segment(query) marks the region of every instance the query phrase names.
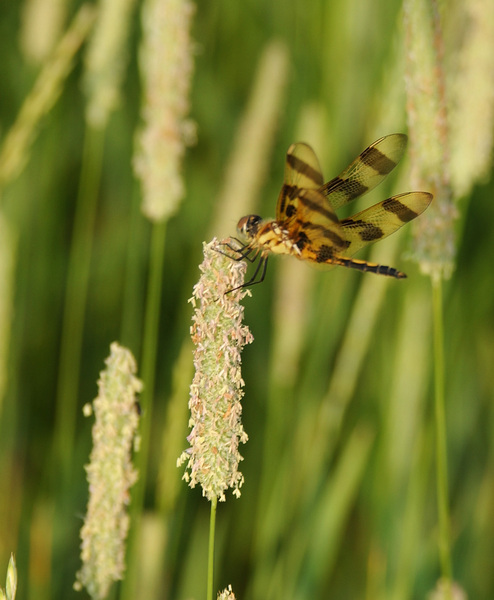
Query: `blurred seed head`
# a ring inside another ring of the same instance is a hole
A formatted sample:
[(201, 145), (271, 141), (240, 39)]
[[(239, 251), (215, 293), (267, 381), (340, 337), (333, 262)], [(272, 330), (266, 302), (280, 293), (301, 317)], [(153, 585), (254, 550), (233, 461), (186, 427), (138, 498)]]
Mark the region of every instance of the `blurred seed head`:
[(140, 68), (143, 86), (142, 128), (138, 135), (134, 167), (137, 175), (141, 181), (143, 200), (142, 211), (152, 221), (159, 222), (167, 219), (175, 213), (185, 192), (181, 169), (186, 145), (192, 143), (195, 138), (195, 127), (187, 117), (189, 110), (189, 97), (193, 68), (193, 45), (190, 35), (190, 29), (195, 7), (189, 0), (145, 0), (142, 10), (142, 23), (143, 37), (140, 52)]
[(5, 591), (0, 587), (0, 600), (15, 600), (17, 588), (17, 571), (15, 559), (14, 555), (11, 552), (11, 554), (7, 569), (6, 584)]
[(137, 480), (138, 475), (131, 461), (139, 418), (136, 408), (136, 394), (142, 390), (142, 383), (135, 375), (137, 367), (131, 352), (114, 341), (111, 345), (111, 353), (106, 362), (106, 369), (102, 371), (98, 382), (99, 392), (93, 403), (95, 421), (92, 432), (93, 446), (89, 464), (86, 468), (90, 494), (87, 511), (81, 531), (81, 554), (82, 566), (76, 575), (75, 589), (80, 590), (83, 585), (93, 599), (106, 598), (111, 582), (122, 579), (125, 568), (125, 541), (129, 527), (127, 507), (130, 502), (129, 489)]
[(466, 2), (456, 3), (458, 28), (461, 27), (461, 33), (455, 28), (452, 36), (458, 46), (452, 49), (454, 53), (454, 74), (451, 78), (450, 100), (451, 112), (451, 179), (455, 197), (461, 197), (469, 194), (475, 182), (486, 177), (491, 167), (494, 138), (494, 4), (491, 0), (469, 0)]
[(31, 62), (35, 64), (42, 64), (48, 57), (60, 37), (67, 12), (68, 3), (67, 0), (26, 0), (23, 4), (21, 15), (20, 46), (25, 57)]
[(467, 596), (465, 592), (458, 583), (454, 582), (449, 582), (444, 579), (439, 579), (434, 590), (428, 594), (428, 600), (467, 600)]
[(453, 225), (457, 214), (453, 201), (450, 180), (449, 132), (447, 118), (445, 80), (442, 61), (442, 36), (438, 14), (434, 2), (429, 3), (424, 0), (405, 0), (403, 9), (405, 34), (407, 113), (410, 140), (409, 149), (411, 168), (411, 184), (414, 189), (432, 192), (434, 197), (431, 207), (415, 222), (413, 256), (420, 266), (422, 272), (434, 278), (448, 278), (454, 267), (456, 248)]
[(127, 60), (127, 43), (131, 21), (136, 0), (100, 0), (98, 17), (89, 42), (85, 58), (84, 88), (88, 97), (86, 112), (86, 118), (89, 124), (97, 128), (104, 128), (111, 112), (118, 105), (121, 84)]
[(222, 591), (217, 594), (217, 600), (235, 600), (235, 595), (233, 592), (231, 585), (227, 585), (229, 586)]

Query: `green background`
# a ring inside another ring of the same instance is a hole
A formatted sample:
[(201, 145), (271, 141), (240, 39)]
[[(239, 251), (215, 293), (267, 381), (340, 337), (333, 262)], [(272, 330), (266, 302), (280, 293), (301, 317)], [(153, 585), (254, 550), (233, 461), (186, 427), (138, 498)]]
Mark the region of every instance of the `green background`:
[[(231, 584), (238, 598), (352, 598), (415, 599), (427, 597), (439, 577), (435, 467), (431, 284), (404, 254), (411, 231), (402, 232), (397, 253), (383, 241), (380, 258), (409, 275), (401, 282), (341, 269), (324, 272), (272, 258), (266, 279), (245, 301), (245, 319), (256, 340), (243, 351), (244, 402), (243, 421), (250, 440), (241, 449), (245, 482), (239, 501), (230, 495), (218, 509), (215, 589)], [(164, 453), (167, 407), (174, 395), (185, 408), (192, 374), (192, 346), (175, 369), (189, 331), (192, 309), (187, 302), (199, 273), (203, 241), (214, 235), (214, 217), (227, 166), (264, 48), (275, 38), (286, 45), (289, 67), (256, 211), (273, 218), (287, 147), (305, 131), (300, 116), (308, 106), (317, 106), (316, 139), (304, 139), (319, 150), (325, 179), (331, 179), (378, 136), (406, 130), (404, 74), (399, 62), (404, 40), (400, 2), (345, 1), (283, 2), (198, 2), (192, 33), (195, 43), (195, 66), (190, 113), (197, 125), (197, 144), (187, 151), (183, 173), (187, 195), (167, 228), (150, 457), (144, 512), (161, 542), (147, 541), (138, 555), (145, 564), (155, 562), (156, 592), (147, 590), (145, 569), (138, 571), (138, 598), (204, 598), (209, 508), (199, 489), (189, 490), (173, 463), (188, 443), (185, 410), (173, 430), (181, 442)], [(23, 173), (3, 188), (2, 209), (16, 237), (14, 289), (1, 292), (13, 295), (7, 386), (1, 413), (0, 573), (14, 550), (19, 570), (19, 598), (76, 598), (72, 585), (79, 562), (79, 531), (87, 500), (84, 467), (90, 450), (90, 421), (82, 416), (82, 405), (96, 397), (98, 375), (113, 339), (129, 347), (140, 362), (152, 226), (138, 213), (139, 189), (131, 165), (141, 99), (138, 67), (139, 17), (134, 15), (120, 106), (112, 115), (105, 135), (77, 395), (77, 414), (68, 490), (60, 489), (52, 455), (63, 305), (85, 131), (81, 54), (55, 106), (42, 121)], [(445, 371), (453, 573), (470, 598), (491, 598), (494, 593), (493, 387), (494, 383), (493, 184), (488, 176), (458, 203), (456, 270), (444, 286)], [(23, 57), (19, 44), (22, 3), (3, 3), (0, 9), (0, 120), (2, 137), (8, 132), (39, 71)], [(393, 175), (362, 206), (410, 188), (405, 164), (398, 178)], [(158, 483), (164, 472), (178, 492), (166, 509), (160, 508)], [(342, 423), (318, 429), (322, 414), (335, 410), (343, 397)], [(135, 270), (129, 292), (129, 247)], [(342, 367), (340, 359), (344, 350), (351, 359)], [(239, 214), (230, 222), (233, 233)]]

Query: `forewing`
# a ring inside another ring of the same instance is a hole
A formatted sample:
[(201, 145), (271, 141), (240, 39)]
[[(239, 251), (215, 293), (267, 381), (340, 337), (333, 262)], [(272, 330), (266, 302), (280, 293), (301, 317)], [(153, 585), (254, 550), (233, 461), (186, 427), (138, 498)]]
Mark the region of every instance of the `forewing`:
[(318, 189), (323, 183), (323, 177), (318, 159), (312, 148), (307, 144), (299, 142), (291, 145), (287, 151), (285, 167), (284, 182), (289, 185), (310, 189)]
[(346, 256), (352, 256), (359, 250), (369, 244), (385, 238), (396, 231), (408, 222), (420, 215), (429, 205), (432, 199), (432, 194), (425, 192), (409, 192), (391, 197), (340, 222), (341, 228), (346, 245), (346, 249), (342, 253)]
[(391, 134), (376, 141), (365, 150), (337, 177), (322, 186), (320, 190), (331, 204), (333, 209), (337, 209), (347, 203), (363, 195), (378, 185), (394, 168), (403, 156), (407, 142), (407, 136), (403, 134)]
[(287, 152), (286, 158), (284, 178), (284, 184), (280, 192), (277, 205), (276, 218), (277, 222), (282, 222), (293, 216), (297, 209), (297, 200), (300, 189), (319, 189), (323, 183), (323, 178), (318, 160), (314, 152), (311, 147), (304, 143), (297, 143), (291, 145)]
[(313, 261), (323, 245), (335, 252), (344, 252), (348, 244), (345, 238), (339, 219), (328, 204), (324, 196), (316, 189), (300, 189), (296, 200), (297, 210), (293, 217), (282, 225), (289, 231), (291, 238), (302, 252), (303, 257)]

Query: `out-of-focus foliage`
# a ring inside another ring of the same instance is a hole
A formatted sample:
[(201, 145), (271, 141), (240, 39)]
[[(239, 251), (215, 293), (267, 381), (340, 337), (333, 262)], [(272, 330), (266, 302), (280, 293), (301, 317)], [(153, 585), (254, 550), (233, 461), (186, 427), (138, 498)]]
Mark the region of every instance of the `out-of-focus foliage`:
[[(243, 426), (250, 439), (242, 448), (243, 494), (217, 506), (216, 590), (232, 587), (236, 598), (269, 600), (347, 598), (417, 599), (427, 597), (439, 579), (434, 453), (431, 309), (430, 282), (407, 257), (409, 227), (372, 249), (371, 258), (406, 271), (409, 279), (397, 281), (343, 269), (316, 271), (291, 259), (271, 259), (265, 282), (244, 299), (245, 319), (255, 339), (243, 352)], [(199, 490), (190, 490), (171, 466), (187, 444), (187, 407), (193, 352), (187, 358), (192, 310), (187, 301), (198, 278), (204, 240), (231, 232), (245, 209), (273, 218), (288, 145), (300, 140), (315, 146), (327, 180), (335, 176), (365, 147), (383, 134), (406, 131), (405, 71), (407, 42), (401, 3), (354, 0), (274, 2), (201, 2), (197, 4), (192, 30), (195, 62), (190, 115), (197, 127), (197, 144), (187, 150), (183, 169), (185, 196), (167, 228), (150, 452), (137, 574), (137, 598), (204, 598), (209, 507)], [(0, 480), (0, 566), (15, 552), (18, 577), (17, 598), (76, 598), (72, 586), (79, 563), (79, 532), (87, 500), (84, 465), (90, 452), (90, 426), (81, 409), (97, 395), (97, 379), (112, 340), (129, 347), (141, 365), (141, 346), (152, 227), (139, 212), (140, 193), (132, 165), (141, 107), (139, 59), (141, 3), (137, 3), (130, 34), (126, 68), (119, 105), (109, 118), (104, 138), (76, 398), (77, 419), (67, 454), (70, 468), (62, 479), (53, 448), (63, 308), (86, 128), (82, 51), (78, 52), (55, 106), (39, 121), (21, 173), (0, 189)], [(493, 598), (494, 512), (494, 277), (492, 273), (494, 205), (488, 132), (493, 130), (491, 105), (479, 102), (494, 86), (473, 67), (488, 67), (494, 54), (492, 1), (470, 0), (451, 3), (443, 17), (445, 81), (451, 132), (451, 162), (457, 193), (470, 194), (456, 201), (456, 268), (444, 287), (446, 397), (454, 578), (471, 598)], [(50, 46), (45, 40), (26, 44), (26, 12), (32, 2), (4, 2), (0, 9), (0, 142), (4, 141), (48, 56), (33, 64), (33, 48)], [(358, 203), (360, 207), (411, 188), (406, 160), (381, 187)], [(485, 119), (483, 164), (470, 166), (472, 127), (482, 132)], [(51, 31), (66, 31), (79, 6), (69, 4), (66, 24), (51, 23)], [(240, 168), (238, 197), (231, 178)], [(37, 34), (30, 21), (29, 36)]]

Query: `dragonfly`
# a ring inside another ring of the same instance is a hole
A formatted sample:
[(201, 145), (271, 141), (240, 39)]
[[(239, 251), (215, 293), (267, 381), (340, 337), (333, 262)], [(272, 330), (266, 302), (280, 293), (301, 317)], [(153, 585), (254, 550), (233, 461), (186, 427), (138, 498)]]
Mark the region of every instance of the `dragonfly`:
[(308, 144), (299, 142), (291, 145), (286, 154), (284, 181), (278, 199), (275, 219), (266, 219), (254, 214), (242, 217), (237, 223), (237, 232), (245, 242), (233, 237), (241, 246), (236, 247), (226, 244), (234, 251), (236, 260), (246, 259), (252, 262), (259, 260), (252, 278), (240, 287), (248, 287), (263, 281), (266, 274), (268, 258), (272, 253), (290, 255), (314, 265), (327, 266), (337, 265), (400, 279), (406, 278), (406, 274), (392, 267), (353, 258), (354, 254), (369, 244), (382, 240), (421, 214), (431, 203), (432, 193), (416, 191), (403, 193), (393, 196), (347, 218), (339, 220), (335, 211), (350, 202), (362, 196), (380, 184), (398, 163), (403, 156), (407, 145), (407, 135), (396, 133), (380, 138), (363, 151), (354, 161), (335, 178), (325, 184), (317, 156)]

